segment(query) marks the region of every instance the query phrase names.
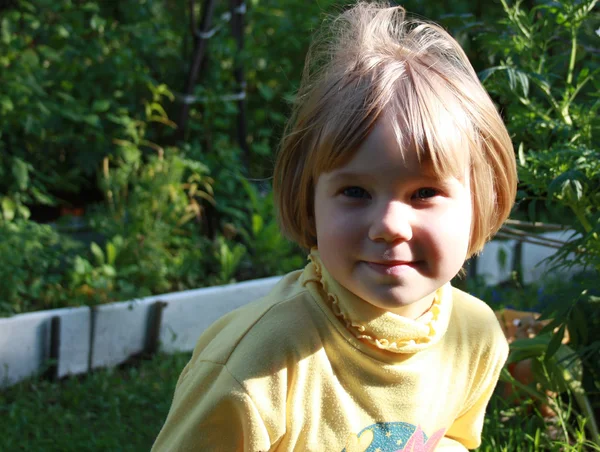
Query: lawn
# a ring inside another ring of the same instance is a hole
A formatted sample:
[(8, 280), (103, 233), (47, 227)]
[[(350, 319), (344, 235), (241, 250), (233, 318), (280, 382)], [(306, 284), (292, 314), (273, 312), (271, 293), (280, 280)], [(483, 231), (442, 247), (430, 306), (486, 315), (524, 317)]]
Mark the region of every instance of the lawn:
[(148, 451), (162, 425), (169, 409), (174, 388), (179, 374), (189, 358), (189, 354), (172, 355), (158, 355), (151, 360), (144, 360), (116, 369), (97, 371), (82, 377), (70, 378), (56, 382), (37, 379), (28, 380), (0, 392), (0, 452), (22, 450), (45, 451)]

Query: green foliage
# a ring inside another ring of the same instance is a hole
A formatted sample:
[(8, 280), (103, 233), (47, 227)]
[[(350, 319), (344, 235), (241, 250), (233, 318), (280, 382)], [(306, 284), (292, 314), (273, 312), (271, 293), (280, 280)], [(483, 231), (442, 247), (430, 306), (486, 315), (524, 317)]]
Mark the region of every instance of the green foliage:
[(487, 87), (499, 103), (518, 151), (519, 163), (519, 177), (521, 182), (520, 207), (532, 221), (540, 220), (540, 210), (545, 211), (546, 219), (565, 224), (580, 233), (558, 256), (566, 265), (572, 259), (600, 271), (600, 153), (597, 146), (600, 136), (600, 120), (597, 113), (600, 106), (600, 84), (597, 76), (600, 72), (600, 63), (593, 55), (597, 40), (593, 24), (598, 20), (599, 13), (593, 11), (597, 0), (556, 2), (542, 2), (529, 10), (525, 9), (520, 1), (510, 4), (503, 0), (507, 18), (501, 28), (483, 39), (488, 46), (493, 60), (499, 64), (482, 72), (481, 76)]
[(324, 13), (340, 2), (333, 0), (314, 2), (292, 1), (283, 4), (274, 0), (252, 1), (248, 6), (248, 13), (244, 16), (245, 26), (245, 44), (243, 53), (239, 55), (228, 25), (220, 15), (226, 12), (226, 4), (219, 4), (214, 22), (221, 27), (216, 37), (211, 39), (208, 61), (193, 95), (205, 100), (194, 106), (191, 112), (191, 122), (187, 140), (198, 141), (205, 155), (213, 154), (220, 164), (224, 163), (231, 168), (233, 159), (239, 162), (241, 157), (235, 138), (237, 108), (235, 103), (222, 101), (221, 97), (239, 92), (240, 87), (236, 86), (233, 70), (239, 63), (244, 69), (248, 117), (248, 133), (247, 140), (251, 151), (249, 166), (245, 172), (256, 177), (269, 177), (272, 172), (272, 155), (278, 144), (289, 110), (288, 102), (297, 89), (312, 31), (316, 28)]
[(0, 278), (3, 282), (0, 286), (0, 315), (23, 313), (33, 309), (46, 309), (58, 307), (69, 302), (68, 296), (62, 289), (67, 283), (68, 276), (65, 271), (76, 248), (74, 243), (66, 240), (50, 227), (23, 220), (17, 220), (10, 223), (0, 221), (0, 254), (3, 258), (0, 262)]
[[(97, 2), (81, 2), (41, 0), (34, 2), (20, 0), (2, 12), (0, 44), (0, 77), (3, 87), (0, 97), (0, 146), (1, 164), (0, 191), (17, 206), (34, 203), (50, 204), (57, 202), (56, 195), (86, 187), (103, 158), (112, 153), (112, 141), (120, 126), (111, 123), (109, 117), (125, 110), (134, 115), (143, 108), (143, 102), (147, 95), (147, 84), (154, 82), (153, 68), (158, 66), (173, 67), (175, 30), (168, 27), (169, 14), (162, 14), (165, 7), (158, 2), (127, 1), (104, 8)], [(4, 217), (14, 211), (27, 218), (25, 207), (4, 209)]]
[[(200, 251), (207, 246), (206, 240), (200, 236), (203, 204), (212, 202), (211, 191), (211, 181), (203, 164), (183, 158), (176, 148), (171, 148), (143, 159), (139, 148), (127, 144), (120, 156), (121, 160), (113, 169), (106, 163), (102, 183), (106, 196), (106, 207), (96, 209), (90, 224), (94, 229), (118, 240), (119, 245), (115, 260), (120, 298), (142, 296), (176, 289), (176, 275), (183, 276), (178, 272), (188, 249), (193, 249), (194, 258), (202, 258)], [(177, 288), (185, 287), (186, 283), (180, 283)]]
[[(598, 333), (599, 319), (596, 313), (598, 304), (597, 277), (600, 270), (600, 151), (597, 144), (600, 137), (600, 121), (597, 113), (600, 108), (600, 61), (593, 56), (597, 51), (596, 28), (600, 14), (594, 9), (598, 0), (552, 2), (540, 1), (528, 10), (521, 1), (501, 0), (506, 16), (502, 24), (482, 39), (488, 47), (494, 65), (480, 74), (501, 109), (518, 152), (520, 188), (517, 214), (533, 221), (544, 219), (565, 225), (577, 233), (555, 256), (554, 264), (569, 267), (580, 264), (591, 270), (592, 274), (555, 291), (553, 299), (543, 307), (544, 316), (553, 320), (545, 330), (554, 334), (543, 346), (539, 356), (547, 365), (564, 350), (560, 344), (566, 329), (574, 335), (571, 345), (583, 366), (584, 375), (578, 388), (570, 387), (570, 394), (579, 401), (578, 411), (585, 414), (585, 404), (582, 397), (589, 396), (595, 410), (599, 404), (597, 382), (600, 375), (600, 337)], [(589, 415), (588, 432), (596, 444), (600, 445), (597, 425)], [(519, 354), (513, 346), (513, 359)]]
[(215, 256), (218, 261), (220, 270), (217, 279), (217, 284), (225, 284), (235, 282), (234, 276), (236, 273), (241, 262), (247, 251), (243, 244), (237, 243), (232, 246), (223, 238), (219, 238), (215, 252)]
[[(586, 419), (579, 415), (567, 436), (562, 429), (563, 425), (551, 424), (536, 409), (532, 399), (524, 399), (517, 405), (505, 399), (501, 394), (497, 394), (492, 397), (487, 412), (482, 437), (482, 444), (476, 451), (483, 452), (540, 452), (545, 451), (560, 452), (599, 451), (600, 447), (587, 440), (585, 430)], [(568, 406), (565, 405), (565, 411), (560, 415), (568, 415)]]
[(261, 193), (257, 186), (243, 179), (241, 181), (250, 202), (250, 212), (239, 226), (239, 230), (252, 255), (249, 263), (252, 267), (253, 272), (258, 276), (269, 276), (287, 273), (302, 267), (305, 261), (299, 248), (280, 234), (273, 202), (273, 194), (271, 190)]
[[(297, 0), (286, 3), (285, 8), (273, 0), (252, 0), (245, 17), (245, 49), (240, 55), (230, 31), (225, 4), (219, 4), (214, 21), (219, 30), (209, 43), (208, 57), (193, 93), (200, 101), (192, 106), (185, 143), (177, 143), (173, 137), (174, 121), (181, 107), (181, 95), (194, 48), (187, 10), (161, 1), (126, 0), (118, 3), (17, 0), (3, 7), (0, 42), (0, 76), (6, 88), (0, 96), (0, 211), (3, 222), (30, 218), (30, 208), (42, 205), (66, 207), (83, 202), (87, 211), (83, 221), (95, 244), (86, 243), (61, 264), (61, 283), (43, 296), (54, 296), (55, 302), (38, 303), (34, 297), (19, 310), (67, 304), (97, 303), (287, 272), (304, 265), (303, 253), (279, 235), (270, 189), (245, 182), (248, 176), (267, 178), (272, 172), (273, 158), (302, 69), (311, 34), (326, 13), (339, 11), (348, 1), (305, 2)], [(249, 156), (242, 156), (235, 132), (238, 112), (236, 103), (222, 98), (238, 91), (232, 69), (242, 65), (246, 82)], [(436, 18), (449, 12), (466, 13), (482, 9), (461, 1), (448, 10), (447, 5), (408, 3), (409, 10)], [(106, 202), (96, 206), (78, 198), (81, 191), (100, 191)]]
[[(186, 144), (179, 145), (172, 139), (174, 124), (168, 113), (178, 113), (180, 96), (171, 94), (182, 90), (193, 49), (186, 8), (174, 8), (166, 2), (127, 0), (114, 5), (98, 2), (44, 1), (35, 3), (19, 0), (3, 10), (0, 73), (5, 89), (0, 97), (0, 211), (4, 222), (30, 218), (30, 206), (47, 205), (69, 206), (82, 190), (100, 190), (106, 202), (98, 205), (86, 204), (85, 223), (95, 242), (81, 247), (78, 255), (62, 265), (60, 298), (72, 304), (104, 302), (285, 272), (303, 264), (297, 250), (278, 235), (270, 195), (251, 198), (252, 194), (241, 182), (249, 171), (265, 175), (271, 173), (271, 157), (287, 115), (287, 99), (296, 88), (311, 30), (317, 25), (322, 5), (293, 2), (284, 9), (272, 1), (254, 2), (245, 18), (247, 40), (244, 53), (239, 56), (221, 8), (214, 22), (221, 28), (210, 44), (209, 58), (193, 94), (205, 100), (193, 106)], [(250, 168), (244, 167), (235, 136), (237, 105), (220, 97), (236, 92), (232, 68), (240, 61), (246, 69), (249, 117)], [(27, 310), (42, 307), (32, 300)], [(275, 48), (269, 44), (277, 41), (282, 45)]]

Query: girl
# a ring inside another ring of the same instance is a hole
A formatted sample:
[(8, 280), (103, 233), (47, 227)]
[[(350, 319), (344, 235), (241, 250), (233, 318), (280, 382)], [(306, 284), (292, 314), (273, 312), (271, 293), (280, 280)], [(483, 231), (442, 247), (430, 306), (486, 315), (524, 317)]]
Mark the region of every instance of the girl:
[(451, 287), (449, 282), (460, 270), (466, 258), (479, 251), (507, 218), (516, 194), (516, 171), (512, 144), (501, 119), (457, 42), (436, 24), (406, 20), (403, 8), (360, 2), (333, 21), (310, 51), (296, 106), (275, 167), (274, 188), (283, 232), (310, 251), (308, 266), (283, 278), (268, 296), (221, 318), (201, 336), (192, 358), (179, 379), (170, 413), (153, 449), (157, 451), (402, 451), (465, 450), (479, 446), (485, 409), (508, 353), (507, 343), (493, 312), (481, 301)]

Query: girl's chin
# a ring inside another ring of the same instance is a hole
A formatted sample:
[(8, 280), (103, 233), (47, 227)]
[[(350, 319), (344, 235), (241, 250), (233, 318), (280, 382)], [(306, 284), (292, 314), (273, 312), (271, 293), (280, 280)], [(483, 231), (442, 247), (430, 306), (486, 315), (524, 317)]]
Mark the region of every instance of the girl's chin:
[(426, 295), (422, 298), (415, 299), (412, 297), (398, 297), (391, 299), (383, 299), (379, 298), (370, 300), (363, 298), (366, 302), (380, 309), (405, 317), (415, 319), (425, 313), (431, 306), (434, 298), (435, 292), (429, 295)]

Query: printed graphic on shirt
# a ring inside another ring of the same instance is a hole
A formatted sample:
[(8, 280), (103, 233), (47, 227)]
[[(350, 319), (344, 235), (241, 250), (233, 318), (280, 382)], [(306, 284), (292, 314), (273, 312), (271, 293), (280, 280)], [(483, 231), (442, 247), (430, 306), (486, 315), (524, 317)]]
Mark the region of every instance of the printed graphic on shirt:
[(342, 452), (433, 452), (441, 439), (445, 433), (445, 429), (438, 430), (429, 437), (424, 433), (420, 426), (415, 426), (411, 424), (403, 422), (387, 422), (385, 423), (376, 423), (364, 429), (356, 435), (352, 434), (348, 439), (345, 447)]

